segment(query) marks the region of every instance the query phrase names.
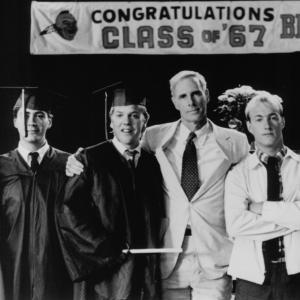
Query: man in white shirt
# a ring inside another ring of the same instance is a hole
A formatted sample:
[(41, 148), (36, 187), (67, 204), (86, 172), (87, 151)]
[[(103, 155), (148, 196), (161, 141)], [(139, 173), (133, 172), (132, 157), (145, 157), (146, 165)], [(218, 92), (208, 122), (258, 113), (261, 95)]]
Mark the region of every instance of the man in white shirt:
[(14, 119), (14, 125), (19, 134), (18, 148), (0, 156), (0, 176), (1, 196), (0, 203), (1, 225), (0, 232), (1, 264), (3, 272), (5, 299), (15, 300), (26, 299), (43, 299), (47, 300), (60, 299), (72, 300), (73, 295), (72, 290), (73, 286), (65, 265), (61, 249), (56, 221), (56, 208), (59, 202), (59, 194), (65, 181), (64, 167), (69, 154), (53, 148), (47, 143), (46, 134), (52, 125), (53, 116), (51, 111), (53, 104), (52, 96), (40, 89), (25, 90), (18, 99), (13, 109)]
[(254, 137), (256, 150), (231, 170), (227, 176), (225, 190), (225, 211), (227, 230), (234, 241), (234, 245), (228, 273), (237, 278), (236, 300), (248, 299), (263, 300), (289, 300), (300, 299), (300, 256), (299, 252), (300, 242), (300, 160), (299, 156), (284, 145), (282, 132), (285, 122), (281, 98), (266, 92), (260, 92), (247, 104), (245, 112), (248, 130)]
[(216, 125), (207, 118), (207, 105), (209, 101), (209, 94), (205, 78), (197, 72), (191, 71), (181, 71), (170, 79), (170, 87), (173, 104), (180, 114), (180, 119), (174, 122), (148, 127), (144, 135), (143, 146), (155, 153), (157, 159), (160, 164), (164, 180), (166, 193), (165, 198), (169, 225), (164, 238), (164, 247), (183, 247), (183, 254), (164, 254), (161, 258), (163, 296), (165, 300), (188, 299), (222, 300), (231, 298), (231, 279), (226, 273), (232, 245), (226, 234), (224, 212), (224, 187), (225, 177), (229, 168), (241, 160), (248, 153), (248, 143), (245, 135), (233, 130), (220, 127)]

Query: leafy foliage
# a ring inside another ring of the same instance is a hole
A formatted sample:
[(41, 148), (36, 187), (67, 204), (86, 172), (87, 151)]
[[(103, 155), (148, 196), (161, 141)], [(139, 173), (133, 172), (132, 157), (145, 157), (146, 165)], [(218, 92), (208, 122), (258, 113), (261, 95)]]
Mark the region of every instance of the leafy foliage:
[(218, 97), (218, 101), (219, 103), (216, 109), (214, 110), (220, 118), (220, 121), (226, 126), (230, 128), (235, 129), (242, 132), (246, 132), (246, 126), (245, 115), (244, 113), (246, 104), (258, 93), (250, 86), (246, 85), (242, 85), (242, 86), (231, 89), (226, 90), (223, 94)]

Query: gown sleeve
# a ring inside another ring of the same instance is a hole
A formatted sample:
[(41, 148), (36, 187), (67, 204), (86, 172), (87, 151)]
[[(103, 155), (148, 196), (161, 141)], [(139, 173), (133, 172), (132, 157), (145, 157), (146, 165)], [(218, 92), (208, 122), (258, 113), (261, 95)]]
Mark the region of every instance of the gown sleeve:
[(87, 156), (84, 151), (78, 158), (84, 165), (84, 172), (80, 175), (69, 178), (66, 184), (63, 195), (62, 204), (58, 211), (58, 225), (63, 253), (70, 276), (73, 281), (80, 281), (91, 276), (107, 276), (110, 272), (114, 272), (127, 259), (127, 255), (122, 253), (122, 249), (125, 247), (123, 241), (118, 240), (111, 231), (106, 228), (103, 223), (103, 219), (105, 216), (105, 212), (100, 212), (98, 208), (98, 202), (103, 200), (97, 191), (98, 186), (102, 184), (101, 180), (89, 166)]

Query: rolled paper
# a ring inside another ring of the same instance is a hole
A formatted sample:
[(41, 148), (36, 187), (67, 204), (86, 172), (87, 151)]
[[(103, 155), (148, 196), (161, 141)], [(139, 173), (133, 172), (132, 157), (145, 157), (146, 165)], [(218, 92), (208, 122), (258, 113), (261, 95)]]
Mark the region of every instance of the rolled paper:
[(123, 249), (122, 251), (123, 253), (127, 253), (129, 252), (133, 254), (143, 254), (160, 253), (180, 253), (182, 252), (182, 248), (146, 248), (142, 249)]

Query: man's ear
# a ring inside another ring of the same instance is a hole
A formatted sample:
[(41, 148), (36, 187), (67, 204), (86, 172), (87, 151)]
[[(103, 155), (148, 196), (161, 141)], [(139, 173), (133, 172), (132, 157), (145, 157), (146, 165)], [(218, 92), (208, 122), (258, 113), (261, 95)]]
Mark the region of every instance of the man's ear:
[(205, 95), (207, 100), (207, 104), (210, 100), (210, 94), (208, 89), (205, 90)]
[(52, 126), (53, 122), (53, 117), (48, 117), (48, 128), (49, 130)]
[(147, 122), (145, 122), (142, 127), (141, 133), (143, 134), (145, 131), (147, 127)]
[(178, 110), (177, 102), (174, 96), (172, 96), (171, 99), (176, 110)]
[(13, 124), (15, 128), (17, 128), (18, 116), (19, 112), (20, 114), (20, 109), (17, 110), (19, 111), (14, 112), (13, 115)]
[(285, 127), (285, 119), (282, 115), (282, 129), (286, 128)]
[(248, 131), (252, 134), (252, 129), (251, 122), (248, 120), (247, 119), (246, 123)]

